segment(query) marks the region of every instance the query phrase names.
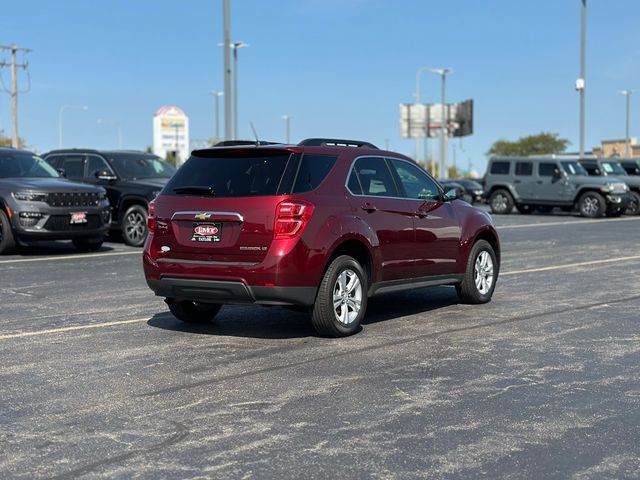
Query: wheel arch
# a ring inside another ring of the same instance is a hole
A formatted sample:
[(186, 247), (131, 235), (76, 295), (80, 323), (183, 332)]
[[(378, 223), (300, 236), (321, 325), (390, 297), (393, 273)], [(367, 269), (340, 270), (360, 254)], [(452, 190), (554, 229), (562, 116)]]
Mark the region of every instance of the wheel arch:
[(332, 248), (329, 253), (322, 272), (323, 277), (327, 270), (334, 259), (342, 255), (347, 255), (353, 257), (361, 265), (367, 276), (367, 291), (372, 284), (375, 272), (374, 261), (374, 256), (370, 248), (365, 240), (357, 237), (348, 237), (339, 240)]
[(511, 185), (507, 184), (494, 184), (491, 188), (487, 194), (486, 192), (486, 198), (488, 199), (498, 190), (506, 190), (511, 196), (514, 202), (519, 202), (520, 198), (515, 190)]
[(148, 211), (148, 200), (141, 196), (129, 195), (121, 198), (119, 202), (117, 222), (122, 222), (122, 217), (124, 213), (129, 208), (134, 205), (139, 205), (143, 207)]

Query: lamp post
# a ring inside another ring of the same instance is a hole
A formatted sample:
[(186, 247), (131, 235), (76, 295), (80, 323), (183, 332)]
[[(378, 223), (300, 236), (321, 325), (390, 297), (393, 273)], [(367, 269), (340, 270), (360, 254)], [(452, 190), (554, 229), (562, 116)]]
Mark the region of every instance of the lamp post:
[(62, 105), (59, 110), (59, 148), (63, 148), (63, 114), (64, 110), (73, 108), (80, 109), (85, 111), (89, 108), (85, 105)]
[(286, 139), (286, 144), (290, 144), (290, 121), (292, 117), (290, 117), (292, 116), (287, 114), (282, 117), (285, 121)]
[(220, 139), (219, 132), (219, 97), (224, 95), (224, 92), (218, 91), (212, 91), (208, 93), (214, 97), (215, 109), (215, 135), (214, 139), (216, 142)]
[(586, 0), (581, 0), (582, 7), (581, 10), (581, 32), (580, 55), (580, 77), (576, 83), (576, 88), (579, 92), (580, 96), (580, 107), (579, 130), (579, 158), (584, 158), (585, 130), (585, 100), (586, 86), (585, 82), (586, 76), (586, 19), (587, 9)]
[(625, 158), (631, 158), (630, 133), (630, 100), (633, 93), (635, 93), (635, 90), (623, 90), (618, 92), (626, 97), (626, 119), (625, 142)]
[[(425, 71), (429, 70), (429, 67), (422, 66), (418, 68), (416, 74), (416, 81), (415, 92), (416, 104), (420, 104), (420, 80), (421, 74)], [(419, 149), (420, 141), (417, 137), (416, 139), (415, 158), (416, 162), (420, 161), (419, 160), (420, 148)], [(425, 153), (426, 151), (426, 138), (425, 140)], [(428, 136), (428, 131), (424, 134)], [(425, 160), (426, 162), (426, 157)]]
[(249, 44), (239, 41), (231, 43), (231, 47), (233, 52), (233, 117), (234, 124), (233, 129), (233, 139), (238, 139), (238, 55), (237, 51), (241, 48), (249, 47)]
[(431, 72), (441, 76), (441, 128), (440, 135), (441, 139), (440, 150), (440, 177), (444, 179), (448, 179), (447, 162), (447, 149), (446, 145), (447, 141), (447, 133), (448, 123), (446, 103), (446, 75), (454, 72), (449, 68), (432, 68)]
[(121, 149), (123, 148), (122, 134), (122, 130), (120, 124), (113, 120), (99, 118), (97, 121), (98, 124), (104, 124), (104, 125), (108, 124), (113, 125), (116, 127), (118, 139), (118, 148)]

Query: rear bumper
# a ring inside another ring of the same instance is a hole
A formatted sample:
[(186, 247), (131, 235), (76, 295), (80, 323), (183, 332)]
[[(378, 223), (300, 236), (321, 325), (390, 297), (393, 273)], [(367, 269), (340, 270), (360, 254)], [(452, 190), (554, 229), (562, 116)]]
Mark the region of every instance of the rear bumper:
[(285, 305), (304, 306), (309, 306), (314, 303), (317, 289), (313, 287), (252, 286), (240, 281), (230, 281), (187, 279), (168, 277), (164, 277), (158, 280), (151, 280), (147, 278), (147, 283), (157, 296), (179, 300), (187, 300), (205, 303), (236, 304)]

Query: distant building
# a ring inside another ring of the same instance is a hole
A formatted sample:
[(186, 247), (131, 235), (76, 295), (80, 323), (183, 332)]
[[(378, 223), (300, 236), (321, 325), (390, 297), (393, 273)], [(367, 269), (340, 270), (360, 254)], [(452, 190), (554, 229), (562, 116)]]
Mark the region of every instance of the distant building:
[(153, 153), (163, 158), (175, 158), (176, 165), (181, 165), (188, 157), (190, 153), (189, 144), (189, 120), (183, 110), (175, 106), (162, 106), (155, 112), (153, 120)]
[[(625, 147), (626, 139), (615, 139), (613, 140), (601, 140), (601, 147), (593, 147), (593, 154), (597, 157), (625, 157)], [(637, 137), (631, 137), (630, 142), (631, 156), (636, 157), (640, 156), (640, 145), (638, 145)]]

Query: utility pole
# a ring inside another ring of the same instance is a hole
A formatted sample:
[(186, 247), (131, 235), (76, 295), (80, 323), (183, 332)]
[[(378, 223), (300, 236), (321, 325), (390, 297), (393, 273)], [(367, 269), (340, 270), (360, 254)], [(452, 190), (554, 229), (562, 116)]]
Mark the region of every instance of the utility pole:
[(284, 115), (283, 118), (285, 120), (286, 138), (286, 144), (290, 144), (290, 124), (291, 116), (289, 115)]
[(231, 73), (230, 50), (231, 46), (230, 33), (230, 0), (223, 0), (223, 37), (224, 59), (224, 86), (225, 108), (225, 129), (224, 136), (225, 140), (230, 140), (232, 136), (231, 107)]
[(22, 68), (26, 70), (28, 62), (21, 64), (17, 64), (17, 52), (20, 51), (27, 53), (33, 50), (26, 48), (22, 48), (13, 44), (11, 45), (0, 45), (0, 51), (5, 50), (9, 50), (11, 53), (11, 63), (0, 62), (0, 68), (7, 66), (10, 66), (11, 72), (11, 80), (12, 114), (12, 147), (19, 148), (18, 119), (18, 96), (17, 73), (17, 68)]
[(435, 68), (430, 71), (441, 76), (441, 127), (440, 134), (441, 138), (440, 149), (440, 169), (439, 176), (444, 179), (448, 179), (447, 160), (447, 138), (448, 120), (446, 100), (446, 75), (453, 72), (450, 68)]
[(631, 96), (636, 90), (623, 90), (618, 92), (626, 97), (626, 122), (625, 145), (625, 158), (631, 158), (630, 133), (630, 102)]
[(230, 44), (233, 51), (233, 126), (233, 139), (238, 139), (238, 55), (237, 51), (241, 48), (248, 47), (249, 45), (241, 41), (237, 41)]
[(214, 97), (215, 103), (215, 132), (214, 141), (217, 142), (220, 140), (219, 129), (219, 97), (225, 93), (218, 91), (211, 91), (210, 94)]
[(583, 159), (585, 148), (585, 100), (586, 86), (585, 82), (586, 76), (586, 19), (587, 9), (586, 0), (581, 0), (582, 5), (581, 20), (581, 32), (580, 55), (580, 77), (576, 85), (580, 95), (580, 109), (579, 132), (579, 157)]

